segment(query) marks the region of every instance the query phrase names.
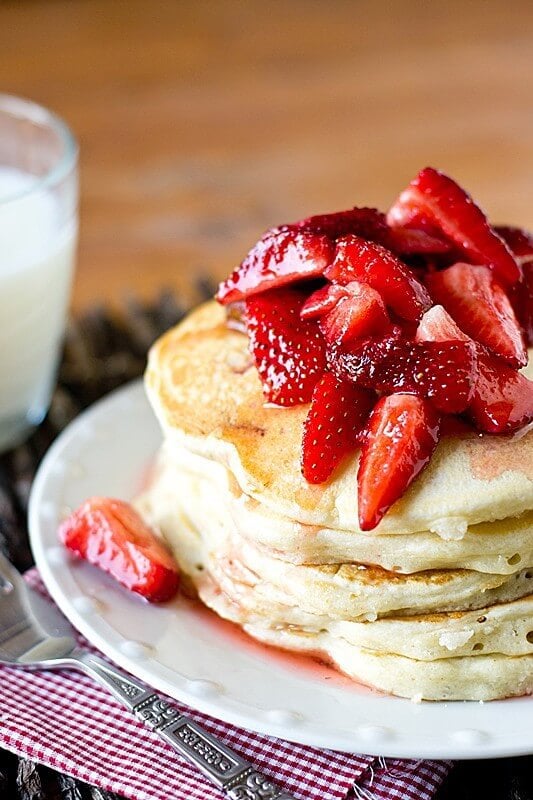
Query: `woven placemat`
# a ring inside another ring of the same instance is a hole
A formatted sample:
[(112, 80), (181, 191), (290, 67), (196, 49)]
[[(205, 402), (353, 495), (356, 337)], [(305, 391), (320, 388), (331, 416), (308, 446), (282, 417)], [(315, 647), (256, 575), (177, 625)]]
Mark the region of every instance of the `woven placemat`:
[[(34, 564), (28, 544), (26, 522), (27, 503), (34, 473), (42, 457), (52, 441), (84, 408), (120, 385), (142, 375), (145, 365), (147, 349), (158, 336), (181, 319), (186, 310), (171, 291), (163, 291), (153, 303), (143, 304), (132, 298), (127, 298), (121, 313), (112, 312), (103, 307), (95, 307), (69, 324), (57, 386), (47, 418), (26, 443), (0, 458), (0, 547), (20, 570), (25, 570)], [(533, 800), (533, 757), (485, 762), (465, 762), (458, 765), (439, 792), (437, 800), (474, 800), (496, 798), (500, 800)], [(0, 800), (115, 800), (113, 795), (17, 757), (0, 749)], [(215, 289), (207, 279), (198, 282), (198, 301), (211, 297)]]

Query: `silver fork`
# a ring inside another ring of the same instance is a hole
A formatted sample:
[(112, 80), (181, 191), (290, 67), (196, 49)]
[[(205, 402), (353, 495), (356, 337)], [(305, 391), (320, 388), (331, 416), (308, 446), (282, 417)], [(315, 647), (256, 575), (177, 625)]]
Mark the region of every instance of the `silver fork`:
[(232, 800), (294, 800), (294, 797), (280, 788), (241, 757), (206, 731), (201, 726), (172, 707), (163, 698), (98, 657), (76, 646), (73, 628), (59, 610), (27, 585), (19, 573), (0, 552), (0, 664), (40, 670), (77, 669), (88, 674), (105, 687), (133, 713), (183, 757), (194, 765)]

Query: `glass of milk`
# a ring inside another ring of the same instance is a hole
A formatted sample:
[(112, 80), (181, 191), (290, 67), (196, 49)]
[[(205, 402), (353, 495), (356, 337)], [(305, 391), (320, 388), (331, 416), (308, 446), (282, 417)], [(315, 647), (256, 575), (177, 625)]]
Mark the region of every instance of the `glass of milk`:
[(44, 417), (48, 409), (55, 380), (70, 293), (78, 230), (77, 144), (65, 123), (46, 109), (26, 100), (0, 94), (0, 452), (21, 441)]

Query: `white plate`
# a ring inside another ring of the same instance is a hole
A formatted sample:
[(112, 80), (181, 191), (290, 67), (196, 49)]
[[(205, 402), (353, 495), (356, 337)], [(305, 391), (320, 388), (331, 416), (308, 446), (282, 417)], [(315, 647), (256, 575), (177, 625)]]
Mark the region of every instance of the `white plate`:
[(53, 598), (75, 627), (115, 662), (159, 690), (208, 714), (247, 728), (307, 744), (352, 752), (374, 753), (393, 757), (483, 758), (533, 753), (533, 697), (487, 703), (453, 702), (420, 704), (363, 690), (329, 670), (311, 666), (313, 662), (259, 646), (210, 613), (181, 598), (165, 606), (150, 605), (128, 593), (95, 568), (75, 560), (58, 544), (56, 530), (61, 517), (91, 495), (98, 494), (131, 499), (141, 487), (162, 437), (139, 382), (115, 392), (75, 420), (53, 445), (43, 462), (34, 483), (30, 505), (30, 538), (37, 565)]

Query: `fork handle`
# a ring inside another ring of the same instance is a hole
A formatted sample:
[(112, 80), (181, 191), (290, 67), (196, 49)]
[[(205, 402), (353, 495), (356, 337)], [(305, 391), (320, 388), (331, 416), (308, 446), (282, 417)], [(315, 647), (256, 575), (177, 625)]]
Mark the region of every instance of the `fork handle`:
[(71, 660), (106, 688), (134, 714), (182, 756), (195, 766), (232, 800), (296, 800), (293, 796), (274, 784), (271, 780), (256, 770), (248, 762), (193, 721), (175, 709), (163, 698), (98, 657), (80, 649), (71, 654)]

